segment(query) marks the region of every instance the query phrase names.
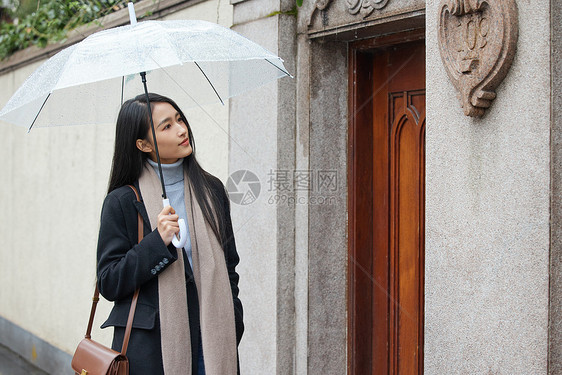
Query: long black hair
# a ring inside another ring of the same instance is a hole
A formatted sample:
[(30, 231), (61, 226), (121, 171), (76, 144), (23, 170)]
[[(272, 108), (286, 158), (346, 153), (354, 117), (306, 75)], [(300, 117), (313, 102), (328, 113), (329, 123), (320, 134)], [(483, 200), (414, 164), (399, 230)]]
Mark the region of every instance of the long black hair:
[[(146, 139), (150, 130), (150, 122), (145, 94), (141, 94), (132, 99), (126, 101), (121, 107), (117, 120), (116, 128), (115, 147), (108, 189), (108, 194), (119, 187), (135, 183), (140, 176), (148, 155), (137, 148), (136, 143), (137, 139)], [(155, 93), (149, 93), (149, 100), (152, 110), (155, 103), (168, 103), (179, 113), (187, 127), (192, 153), (184, 159), (183, 165), (205, 219), (208, 222), (220, 243), (224, 246), (226, 242), (226, 214), (221, 196), (216, 191), (217, 183), (212, 180), (219, 180), (204, 170), (197, 161), (195, 155), (195, 142), (190, 125), (182, 111), (173, 100)], [(221, 182), (220, 186), (224, 189)]]

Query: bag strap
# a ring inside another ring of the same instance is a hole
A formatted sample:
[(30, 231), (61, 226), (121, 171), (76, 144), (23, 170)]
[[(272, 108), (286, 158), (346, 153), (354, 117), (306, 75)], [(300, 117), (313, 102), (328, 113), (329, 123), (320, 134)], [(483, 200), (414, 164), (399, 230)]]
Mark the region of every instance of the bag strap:
[[(133, 296), (133, 297), (128, 318), (121, 352), (121, 355), (125, 356), (127, 351), (134, 316), (137, 304), (140, 288), (137, 288)], [(138, 243), (140, 243), (143, 238), (143, 220), (139, 211), (138, 213)], [(140, 203), (140, 197), (138, 192), (136, 188), (132, 185), (128, 185), (134, 192), (137, 199)]]
[[(133, 296), (129, 313), (122, 347), (121, 355), (125, 356), (127, 351), (131, 330), (139, 294), (140, 288), (137, 288)], [(99, 300), (99, 290), (96, 282), (96, 286), (93, 298), (92, 306), (88, 325), (86, 333), (85, 338), (91, 339), (91, 332), (95, 313), (97, 304)], [(139, 211), (138, 216), (138, 243), (140, 243), (143, 237), (143, 220), (141, 215)], [(134, 192), (138, 202), (140, 199), (137, 189), (132, 185), (128, 185)]]

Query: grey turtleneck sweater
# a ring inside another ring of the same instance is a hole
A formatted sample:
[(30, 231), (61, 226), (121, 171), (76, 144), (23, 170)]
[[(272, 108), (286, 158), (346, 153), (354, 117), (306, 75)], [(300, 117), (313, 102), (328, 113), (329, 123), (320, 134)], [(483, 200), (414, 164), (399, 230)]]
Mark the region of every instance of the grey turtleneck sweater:
[[(187, 256), (191, 267), (193, 267), (192, 260), (192, 248), (191, 244), (187, 214), (185, 204), (183, 159), (179, 159), (177, 162), (170, 164), (162, 164), (162, 169), (167, 196), (170, 201), (170, 205), (173, 207), (180, 219), (184, 219), (186, 224), (187, 232), (187, 241), (184, 247)], [(158, 177), (159, 176), (158, 165), (157, 163), (149, 159), (147, 159), (149, 163), (154, 169)]]

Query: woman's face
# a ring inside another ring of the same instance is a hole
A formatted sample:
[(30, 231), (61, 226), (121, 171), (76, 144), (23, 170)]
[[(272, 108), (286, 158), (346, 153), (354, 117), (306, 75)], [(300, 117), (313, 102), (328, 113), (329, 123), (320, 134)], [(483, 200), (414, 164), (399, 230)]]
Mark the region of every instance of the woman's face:
[[(179, 112), (177, 112), (171, 104), (163, 102), (153, 103), (152, 114), (160, 159), (162, 164), (170, 164), (175, 162), (181, 158), (187, 157), (193, 152), (188, 135), (187, 125), (180, 116)], [(142, 151), (148, 153), (150, 158), (156, 162), (156, 154), (151, 130), (149, 129), (147, 138), (143, 140), (137, 140), (137, 147)]]

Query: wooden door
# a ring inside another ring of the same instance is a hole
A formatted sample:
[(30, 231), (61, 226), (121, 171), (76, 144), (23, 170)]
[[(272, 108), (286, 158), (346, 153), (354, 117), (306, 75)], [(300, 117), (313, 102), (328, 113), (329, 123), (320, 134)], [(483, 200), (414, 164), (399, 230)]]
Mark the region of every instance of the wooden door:
[[(425, 45), (423, 40), (386, 46), (379, 40), (356, 43), (350, 47), (350, 88), (349, 187), (349, 373), (361, 375), (370, 374), (395, 374), (406, 375), (423, 373), (424, 237), (425, 163)], [(410, 39), (421, 39), (424, 34), (409, 34)]]

